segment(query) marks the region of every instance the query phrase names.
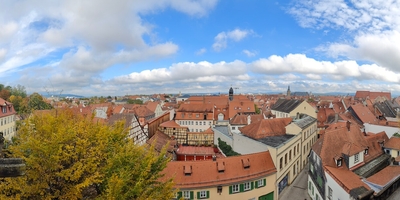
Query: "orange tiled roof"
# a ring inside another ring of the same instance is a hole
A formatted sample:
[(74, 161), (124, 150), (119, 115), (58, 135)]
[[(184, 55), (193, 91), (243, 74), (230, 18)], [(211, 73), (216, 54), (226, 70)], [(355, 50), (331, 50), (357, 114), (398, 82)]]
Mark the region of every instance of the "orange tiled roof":
[[(321, 138), (318, 139), (316, 143), (312, 147), (313, 151), (317, 153), (320, 157), (324, 165), (329, 166), (336, 167), (336, 164), (334, 160), (335, 157), (341, 157), (342, 153), (346, 154), (350, 156), (356, 151), (360, 152), (368, 147), (368, 143), (364, 137), (358, 126), (351, 124), (350, 126), (350, 130), (348, 130), (346, 122), (339, 122), (330, 125), (325, 131)], [(369, 151), (373, 152), (373, 149), (369, 149)], [(383, 153), (381, 150), (381, 154)]]
[(286, 133), (286, 128), (285, 128), (292, 120), (292, 118), (276, 118), (274, 119), (264, 119), (258, 122), (254, 123), (252, 123), (239, 129), (242, 133), (243, 134), (255, 139), (259, 139), (264, 138), (270, 136), (274, 136), (285, 135)]
[(339, 168), (335, 167), (325, 166), (326, 171), (333, 176), (331, 177), (334, 178), (337, 182), (341, 183), (342, 186), (349, 194), (350, 190), (363, 186), (367, 189), (370, 189), (361, 179), (358, 175), (347, 169), (343, 167)]
[(160, 103), (156, 102), (149, 102), (151, 101), (147, 102), (146, 107), (153, 112), (155, 112), (156, 109), (158, 104)]
[(134, 113), (139, 117), (147, 117), (155, 114), (154, 113), (154, 112), (150, 110), (145, 106), (141, 106), (143, 105), (139, 106), (135, 108), (134, 109)]
[(212, 147), (202, 147), (190, 146), (186, 146), (180, 145), (176, 151), (177, 154), (195, 155), (212, 155), (218, 153), (218, 150), (217, 150)]
[(388, 100), (391, 100), (391, 93), (389, 92), (378, 92), (362, 91), (357, 91), (355, 95), (355, 98), (362, 99), (366, 99), (368, 97), (371, 99), (376, 99), (378, 97), (384, 97)]
[(0, 107), (4, 107), (5, 106), (7, 107), (7, 111), (6, 113), (0, 112), (0, 117), (12, 115), (16, 114), (16, 111), (15, 111), (12, 103), (4, 100), (5, 99), (0, 98)]
[(248, 123), (248, 116), (250, 116), (251, 122), (252, 123), (254, 123), (260, 121), (264, 118), (262, 114), (252, 115), (243, 115), (237, 114), (230, 120), (230, 124), (233, 125), (247, 125)]
[(398, 137), (393, 136), (387, 141), (389, 142), (385, 142), (384, 145), (385, 147), (393, 149), (400, 150), (400, 138)]
[(394, 165), (392, 166), (388, 166), (383, 169), (377, 173), (368, 178), (367, 177), (367, 181), (371, 182), (378, 185), (383, 186), (387, 185), (389, 182), (396, 178), (400, 176), (400, 166), (396, 166)]
[(182, 127), (173, 120), (168, 121), (164, 122), (159, 125), (160, 127), (173, 128), (184, 128), (186, 127)]
[(246, 100), (242, 101), (236, 100), (232, 101), (230, 101), (229, 106), (229, 118), (231, 118), (237, 114), (238, 113), (255, 113), (255, 109), (254, 104), (252, 101)]
[[(245, 181), (258, 179), (277, 172), (273, 162), (269, 151), (264, 152), (245, 155), (228, 157), (224, 158), (219, 158), (215, 161), (210, 160), (200, 161), (181, 161), (169, 162), (163, 172), (165, 175), (162, 180), (174, 177), (175, 187), (182, 189), (198, 188), (222, 185), (228, 185)], [(185, 176), (184, 172), (185, 168), (192, 170), (190, 176)], [(250, 163), (250, 167), (246, 169), (243, 166), (243, 161)], [(218, 172), (218, 168), (223, 169), (223, 172)]]
[(351, 105), (350, 107), (358, 117), (361, 121), (363, 123), (378, 124), (378, 121), (373, 113), (365, 106), (361, 104), (357, 104), (355, 105)]
[(167, 150), (168, 152), (172, 152), (174, 149), (175, 144), (176, 146), (176, 140), (171, 139), (169, 136), (157, 130), (155, 134), (149, 139), (148, 139), (146, 143), (149, 144), (154, 144), (155, 149), (160, 152), (164, 146), (168, 144)]

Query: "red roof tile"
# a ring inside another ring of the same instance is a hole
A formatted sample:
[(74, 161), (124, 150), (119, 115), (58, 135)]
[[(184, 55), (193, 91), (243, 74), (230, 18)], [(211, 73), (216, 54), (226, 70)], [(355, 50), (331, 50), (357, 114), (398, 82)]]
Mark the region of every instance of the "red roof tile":
[[(215, 161), (210, 160), (200, 161), (181, 161), (169, 162), (163, 172), (165, 175), (162, 179), (166, 179), (174, 177), (175, 187), (182, 189), (208, 187), (220, 185), (229, 185), (235, 183), (251, 180), (255, 180), (267, 176), (276, 172), (276, 170), (269, 151), (266, 152), (237, 156), (223, 158), (219, 158)], [(250, 167), (246, 169), (243, 167), (242, 160), (248, 160)], [(186, 176), (184, 172), (185, 167), (191, 168), (191, 172), (190, 176)], [(219, 167), (224, 172), (218, 172)]]
[(252, 123), (239, 129), (242, 133), (243, 134), (252, 138), (257, 139), (258, 139), (270, 136), (274, 136), (285, 135), (286, 133), (286, 126), (292, 122), (292, 118), (276, 118), (274, 119), (264, 119), (255, 123)]
[(367, 177), (367, 181), (371, 182), (378, 185), (383, 186), (387, 185), (388, 183), (397, 178), (399, 178), (400, 174), (400, 166), (396, 166), (392, 165), (394, 166), (388, 166), (377, 173), (368, 178)]
[(334, 178), (337, 182), (341, 183), (342, 187), (349, 193), (350, 191), (351, 190), (362, 186), (366, 188), (366, 189), (370, 189), (361, 179), (361, 177), (360, 177), (351, 171), (343, 167), (339, 168), (335, 167), (325, 166), (326, 171), (333, 176), (331, 177)]
[(390, 141), (385, 142), (384, 145), (385, 147), (393, 149), (400, 150), (400, 138), (398, 137), (393, 136), (388, 140)]

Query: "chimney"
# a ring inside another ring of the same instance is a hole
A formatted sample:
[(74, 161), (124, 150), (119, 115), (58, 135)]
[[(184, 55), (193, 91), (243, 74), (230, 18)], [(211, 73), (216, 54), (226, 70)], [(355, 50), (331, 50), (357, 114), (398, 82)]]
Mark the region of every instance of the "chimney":
[(335, 117), (334, 121), (335, 123), (338, 122), (338, 117), (339, 119), (338, 113), (335, 113)]
[(349, 132), (350, 130), (350, 123), (351, 125), (350, 121), (348, 121), (346, 122), (346, 126), (348, 130)]
[(251, 124), (251, 118), (249, 114), (247, 117), (247, 123), (248, 125)]
[(300, 117), (300, 113), (298, 111), (296, 114), (296, 119), (299, 119)]

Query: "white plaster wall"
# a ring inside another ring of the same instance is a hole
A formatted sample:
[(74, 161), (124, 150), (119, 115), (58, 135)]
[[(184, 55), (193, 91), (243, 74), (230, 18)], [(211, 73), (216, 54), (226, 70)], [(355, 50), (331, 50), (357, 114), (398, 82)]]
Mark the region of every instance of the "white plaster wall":
[(332, 189), (333, 193), (332, 194), (332, 199), (336, 200), (337, 199), (343, 200), (348, 199), (350, 199), (350, 196), (329, 174), (325, 172), (325, 176), (327, 180), (325, 187), (325, 193), (327, 196), (324, 198), (328, 199), (327, 197), (328, 195), (328, 186)]
[(349, 162), (349, 168), (351, 168), (356, 165), (359, 164), (359, 163), (364, 161), (364, 151), (358, 153), (359, 157), (359, 159), (356, 163), (355, 160), (355, 155), (351, 156), (350, 155)]
[(234, 151), (242, 155), (255, 153), (267, 151), (268, 150), (267, 145), (264, 144), (258, 141), (252, 139), (248, 137), (238, 134), (233, 134), (233, 143), (232, 147)]
[(394, 127), (384, 126), (376, 125), (365, 123), (364, 124), (365, 128), (365, 132), (380, 133), (378, 132), (385, 131), (386, 133), (386, 134), (389, 138), (393, 136), (392, 135), (400, 130), (398, 127)]

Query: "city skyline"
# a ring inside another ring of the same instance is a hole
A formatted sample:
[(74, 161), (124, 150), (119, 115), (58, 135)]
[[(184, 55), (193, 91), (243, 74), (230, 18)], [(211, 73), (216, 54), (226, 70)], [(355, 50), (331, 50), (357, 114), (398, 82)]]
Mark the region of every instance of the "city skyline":
[(166, 93), (226, 93), (230, 87), (239, 88), (237, 93), (284, 93), (289, 85), (292, 91), (323, 93), (331, 92), (354, 93), (358, 90), (385, 91), (395, 94), (400, 90), (400, 47), (400, 3), (395, 1), (366, 1), (361, 0), (345, 1), (290, 0), (280, 1), (207, 0), (119, 1), (6, 1), (1, 2), (0, 13), (0, 69), (1, 84), (13, 86), (19, 84), (25, 86), (28, 93), (64, 93), (88, 96)]

